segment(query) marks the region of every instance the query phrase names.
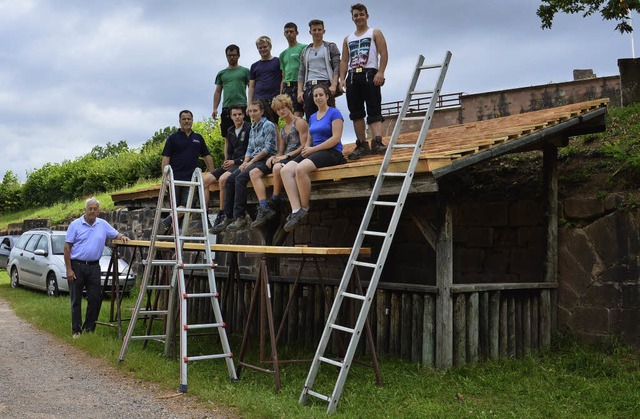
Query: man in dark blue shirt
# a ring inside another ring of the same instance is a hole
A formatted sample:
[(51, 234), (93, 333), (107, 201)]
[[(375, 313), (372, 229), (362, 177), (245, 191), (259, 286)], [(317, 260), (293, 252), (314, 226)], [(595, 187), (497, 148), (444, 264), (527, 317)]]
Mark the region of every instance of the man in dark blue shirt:
[[(179, 114), (180, 129), (167, 138), (162, 154), (162, 172), (167, 165), (170, 165), (173, 171), (174, 179), (179, 180), (191, 180), (194, 171), (198, 165), (198, 160), (199, 156), (203, 156), (208, 172), (203, 174), (205, 208), (208, 207), (209, 197), (209, 186), (215, 179), (211, 172), (214, 170), (213, 160), (202, 136), (192, 131), (193, 115), (191, 111), (187, 110), (183, 110)], [(176, 202), (178, 206), (185, 206), (187, 202), (189, 188), (185, 187), (176, 187)], [(164, 227), (169, 227), (173, 223), (170, 215), (163, 220)]]

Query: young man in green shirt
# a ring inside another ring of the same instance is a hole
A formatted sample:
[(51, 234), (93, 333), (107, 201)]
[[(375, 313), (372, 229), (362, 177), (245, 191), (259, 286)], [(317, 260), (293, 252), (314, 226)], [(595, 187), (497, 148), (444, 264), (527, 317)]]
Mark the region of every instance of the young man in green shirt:
[(230, 110), (233, 105), (241, 105), (244, 113), (246, 112), (247, 100), (247, 95), (246, 91), (249, 83), (250, 73), (248, 68), (240, 66), (238, 62), (240, 55), (240, 50), (237, 45), (231, 44), (225, 50), (226, 57), (229, 65), (218, 73), (215, 79), (215, 89), (213, 99), (213, 108), (212, 117), (217, 120), (218, 114), (218, 110), (224, 89), (224, 99), (222, 105), (221, 120), (220, 127), (222, 136), (226, 138), (227, 133), (230, 127), (234, 125), (230, 115)]
[(287, 22), (284, 27), (284, 35), (288, 43), (288, 48), (281, 53), (279, 57), (280, 64), (280, 68), (282, 72), (282, 80), (281, 93), (290, 97), (292, 101), (295, 115), (300, 117), (304, 115), (303, 104), (297, 100), (297, 82), (300, 63), (300, 54), (306, 45), (298, 42), (297, 39), (299, 32), (296, 24), (292, 22)]

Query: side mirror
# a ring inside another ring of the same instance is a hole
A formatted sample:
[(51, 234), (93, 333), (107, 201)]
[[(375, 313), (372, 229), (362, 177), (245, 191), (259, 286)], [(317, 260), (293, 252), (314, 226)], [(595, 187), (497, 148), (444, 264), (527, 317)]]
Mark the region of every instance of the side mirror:
[(46, 257), (48, 254), (47, 252), (41, 249), (38, 249), (34, 251), (34, 254), (38, 256), (42, 256)]

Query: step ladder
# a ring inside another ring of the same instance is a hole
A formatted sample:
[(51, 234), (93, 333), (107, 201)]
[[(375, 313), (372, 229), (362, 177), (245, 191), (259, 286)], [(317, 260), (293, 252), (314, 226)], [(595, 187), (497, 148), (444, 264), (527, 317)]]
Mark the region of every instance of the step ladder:
[[(131, 340), (158, 341), (165, 343), (165, 355), (169, 355), (169, 345), (176, 332), (171, 326), (175, 317), (174, 310), (176, 299), (179, 304), (180, 370), (180, 392), (187, 392), (187, 363), (194, 361), (225, 358), (229, 376), (232, 381), (237, 381), (233, 358), (226, 332), (226, 325), (223, 320), (218, 298), (214, 273), (216, 265), (213, 261), (209, 237), (207, 233), (207, 216), (204, 195), (204, 186), (201, 170), (197, 167), (190, 181), (175, 180), (171, 167), (167, 165), (164, 170), (150, 242), (149, 250), (139, 295), (120, 352), (119, 361), (123, 362)], [(187, 350), (187, 341), (188, 331), (198, 329), (216, 329), (222, 346), (222, 353), (206, 355), (189, 356)], [(188, 324), (188, 301), (193, 299), (210, 300), (216, 322), (204, 324)], [(206, 272), (209, 292), (187, 294), (185, 279), (185, 270)], [(141, 318), (151, 321), (160, 317), (164, 318), (164, 334), (151, 334), (151, 327), (147, 327), (144, 335), (133, 335), (137, 320)], [(204, 257), (203, 263), (185, 263), (184, 259), (185, 245), (191, 246), (198, 245), (203, 247)], [(172, 269), (170, 284), (152, 283), (151, 279), (154, 268), (160, 269), (164, 267)], [(169, 292), (167, 309), (159, 310), (150, 303), (152, 295), (163, 292)], [(159, 234), (159, 229), (164, 228), (161, 223), (162, 215), (172, 214), (173, 224), (173, 235)], [(187, 203), (185, 207), (178, 207), (176, 201), (175, 186), (189, 188)], [(201, 221), (202, 230), (190, 236), (188, 228), (192, 214)], [(174, 242), (175, 252), (161, 251), (167, 247), (158, 242)], [(168, 190), (170, 207), (164, 207), (164, 197)], [(198, 193), (198, 207), (192, 206)], [(180, 215), (183, 219), (176, 223)], [(147, 304), (143, 305), (146, 296)]]
[[(365, 324), (402, 211), (419, 159), (420, 155), (441, 90), (452, 54), (448, 50), (441, 64), (424, 65), (424, 57), (420, 55), (404, 102), (397, 120), (369, 201), (367, 206), (339, 287), (299, 400), (301, 404), (306, 403), (311, 396), (328, 402), (327, 414), (335, 412)], [(322, 363), (339, 368), (337, 380), (329, 396), (314, 390), (314, 383)], [(324, 355), (332, 333), (341, 332), (350, 336), (347, 350), (342, 360), (335, 360)], [(416, 143), (398, 145), (397, 141), (404, 121), (422, 120), (422, 126)], [(381, 240), (380, 252), (375, 263), (371, 263), (358, 260), (358, 255), (365, 239)], [(336, 323), (344, 300), (360, 304), (359, 312), (354, 325), (341, 325)], [(392, 172), (388, 171), (394, 152), (412, 147), (413, 153), (405, 172)], [(365, 293), (349, 292), (353, 272), (357, 267), (370, 272), (370, 282)], [(407, 116), (411, 98), (419, 95), (432, 95), (425, 116)], [(420, 74), (427, 70), (440, 70), (433, 91), (420, 91), (416, 90)], [(375, 231), (368, 229), (375, 211), (393, 210), (386, 231)], [(389, 185), (394, 180), (402, 179), (402, 183), (396, 200), (381, 200), (379, 196), (385, 182)]]

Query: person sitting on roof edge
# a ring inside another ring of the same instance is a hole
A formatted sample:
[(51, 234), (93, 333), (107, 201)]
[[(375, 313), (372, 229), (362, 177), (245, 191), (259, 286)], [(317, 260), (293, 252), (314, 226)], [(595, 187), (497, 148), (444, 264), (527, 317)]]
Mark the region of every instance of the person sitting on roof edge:
[(295, 115), (293, 103), (288, 95), (283, 94), (275, 97), (272, 102), (272, 109), (285, 121), (285, 125), (278, 133), (278, 154), (267, 160), (267, 166), (272, 168), (273, 174), (273, 193), (269, 204), (266, 198), (266, 189), (262, 177), (254, 170), (251, 174), (251, 179), (254, 190), (260, 202), (256, 219), (251, 225), (252, 228), (260, 227), (277, 214), (274, 208), (278, 208), (280, 200), (280, 193), (282, 189), (282, 181), (280, 173), (282, 168), (301, 153), (303, 146), (307, 144), (308, 126), (304, 119)]
[(247, 150), (242, 163), (227, 179), (225, 186), (224, 211), (226, 219), (220, 224), (228, 231), (236, 231), (246, 226), (247, 186), (250, 179), (252, 170), (257, 170), (263, 176), (271, 172), (271, 168), (267, 167), (266, 162), (267, 158), (276, 154), (276, 125), (269, 121), (264, 115), (264, 105), (262, 101), (254, 100), (248, 107), (248, 112), (252, 122)]
[(334, 100), (326, 84), (318, 84), (311, 91), (318, 111), (309, 118), (309, 133), (307, 141), (300, 154), (281, 169), (281, 178), (292, 208), (292, 213), (287, 219), (284, 229), (287, 233), (291, 231), (308, 215), (311, 187), (310, 173), (320, 168), (338, 165), (346, 162), (342, 153), (342, 145), (341, 140), (344, 124), (344, 120), (339, 110), (335, 108)]

